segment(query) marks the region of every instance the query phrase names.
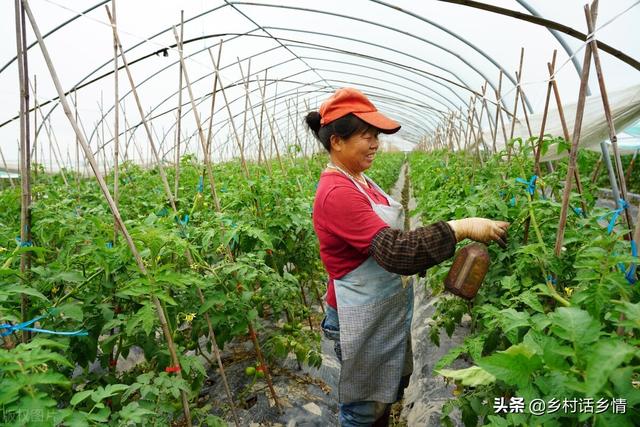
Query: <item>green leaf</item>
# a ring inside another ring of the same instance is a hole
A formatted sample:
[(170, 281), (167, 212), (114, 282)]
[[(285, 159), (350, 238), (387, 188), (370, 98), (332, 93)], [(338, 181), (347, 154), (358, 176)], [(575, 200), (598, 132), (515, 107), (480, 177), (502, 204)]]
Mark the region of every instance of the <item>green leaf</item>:
[(625, 343), (618, 339), (610, 339), (597, 342), (589, 351), (587, 358), (587, 363), (586, 376), (585, 380), (587, 389), (587, 395), (595, 397), (607, 381), (612, 372), (621, 364), (629, 361), (635, 352), (635, 348)]
[(477, 366), (473, 366), (468, 368), (457, 370), (444, 369), (433, 371), (436, 373), (445, 377), (459, 381), (466, 386), (476, 387), (476, 386), (492, 384), (496, 378), (488, 372), (482, 368)]
[(137, 424), (144, 424), (145, 417), (149, 415), (155, 415), (155, 412), (144, 408), (140, 407), (138, 402), (136, 401), (130, 403), (119, 411), (118, 414), (123, 420), (127, 420)]
[(524, 292), (517, 297), (517, 300), (522, 302), (535, 311), (540, 313), (544, 313), (544, 309), (538, 298), (536, 294), (530, 290)]
[(540, 357), (535, 354), (534, 350), (523, 344), (519, 344), (510, 347), (509, 349), (494, 354), (479, 360), (477, 364), (498, 379), (510, 385), (515, 385), (519, 387), (525, 387), (530, 381), (531, 374), (541, 367), (542, 363)]
[(529, 326), (529, 314), (526, 312), (519, 312), (512, 308), (499, 311), (501, 316), (500, 321), (504, 332), (510, 331), (519, 327)]
[(11, 286), (11, 288), (0, 289), (0, 294), (4, 293), (8, 295), (15, 294), (23, 294), (35, 297), (40, 299), (44, 301), (49, 301), (49, 299), (41, 293), (35, 289), (29, 287), (19, 286)]
[(579, 345), (583, 345), (598, 341), (600, 334), (600, 324), (589, 315), (589, 313), (576, 307), (561, 307), (549, 315), (552, 322), (551, 331), (559, 337)]
[(77, 393), (73, 396), (70, 402), (71, 406), (76, 406), (76, 405), (84, 400), (92, 394), (94, 390), (85, 390)]
[(68, 272), (61, 272), (54, 275), (49, 279), (52, 281), (59, 281), (77, 283), (81, 283), (85, 281), (85, 277), (80, 272), (74, 271)]
[(79, 322), (82, 322), (84, 318), (83, 313), (82, 307), (80, 303), (69, 303), (64, 305), (57, 308), (61, 315), (68, 318), (75, 320)]

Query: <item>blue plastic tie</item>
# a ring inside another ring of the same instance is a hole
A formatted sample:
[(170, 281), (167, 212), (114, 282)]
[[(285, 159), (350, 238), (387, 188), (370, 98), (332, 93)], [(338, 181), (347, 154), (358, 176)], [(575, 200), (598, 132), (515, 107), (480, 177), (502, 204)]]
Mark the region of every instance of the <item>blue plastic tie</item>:
[(200, 193), (204, 192), (203, 191), (203, 176), (200, 176), (199, 178), (199, 182), (197, 187), (197, 191)]
[(110, 249), (113, 248), (113, 242), (110, 241), (106, 243), (106, 247)]
[(19, 331), (27, 331), (57, 335), (68, 336), (87, 336), (88, 332), (85, 330), (80, 330), (68, 332), (47, 330), (46, 329), (34, 328), (29, 326), (35, 323), (46, 316), (39, 316), (31, 320), (14, 325), (8, 324), (0, 324), (0, 329), (6, 329), (6, 331), (0, 333), (0, 337), (8, 336), (14, 332)]
[(527, 192), (532, 196), (535, 192), (535, 184), (537, 179), (537, 175), (533, 175), (528, 182), (524, 179), (522, 178), (517, 178), (514, 180), (518, 183), (519, 183), (523, 184), (527, 186)]
[(604, 215), (599, 217), (600, 220), (610, 215), (613, 215), (609, 223), (607, 230), (608, 234), (611, 234), (615, 226), (616, 221), (623, 211), (628, 208), (628, 203), (622, 199), (618, 199), (618, 208)]
[(517, 197), (513, 196), (510, 201), (509, 204), (512, 207), (516, 206), (516, 198)]
[(557, 283), (557, 279), (555, 279), (552, 275), (548, 274), (550, 275), (547, 275), (547, 281), (553, 284), (554, 285), (558, 284)]
[(584, 216), (584, 212), (582, 208), (578, 207), (572, 207), (573, 212), (577, 215), (577, 216), (582, 217)]
[(180, 220), (180, 224), (184, 226), (186, 226), (188, 224), (189, 220), (189, 215), (187, 214), (186, 216), (185, 214), (182, 220)]
[(16, 241), (19, 245), (21, 247), (31, 247), (33, 246), (33, 242), (29, 241), (22, 241), (20, 237), (16, 237)]
[[(629, 283), (629, 284), (633, 284), (637, 282), (636, 276), (636, 272), (637, 266), (636, 264), (632, 262), (629, 268), (625, 273), (625, 277)], [(631, 240), (631, 248), (632, 256), (637, 258), (638, 256), (638, 249), (637, 244), (635, 240)]]

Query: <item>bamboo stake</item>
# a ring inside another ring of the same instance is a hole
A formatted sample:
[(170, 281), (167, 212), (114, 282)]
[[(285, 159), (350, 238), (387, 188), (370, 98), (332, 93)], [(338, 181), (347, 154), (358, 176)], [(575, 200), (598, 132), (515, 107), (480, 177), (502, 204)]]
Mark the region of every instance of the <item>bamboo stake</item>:
[[(535, 152), (534, 169), (537, 175), (542, 176), (540, 165), (539, 166), (542, 145), (548, 112), (551, 93), (553, 86), (553, 70), (555, 67), (557, 53), (557, 49), (553, 51), (552, 59), (549, 70), (550, 74), (550, 79), (548, 83), (542, 119), (541, 127), (539, 135), (537, 148)], [(561, 115), (561, 120), (563, 123), (563, 127), (567, 125), (562, 119)], [(568, 131), (567, 129), (566, 135), (568, 135)]]
[[(519, 70), (516, 74), (517, 80), (517, 84), (515, 97), (514, 104), (514, 108), (512, 116), (510, 133), (509, 140), (510, 141), (514, 138), (515, 125), (517, 118), (518, 103), (521, 91), (520, 90), (520, 84), (521, 82), (520, 77), (522, 72), (524, 52), (524, 48), (521, 48), (520, 60), (519, 65)], [(507, 154), (507, 160), (509, 161), (511, 157), (511, 148), (508, 143)]]
[(0, 156), (3, 162), (4, 167), (6, 171), (7, 172), (11, 187), (14, 188), (15, 188), (15, 184), (8, 169), (8, 167), (5, 158), (1, 149), (1, 146), (0, 149)]
[[(20, 233), (21, 245), (31, 243), (31, 214), (30, 210), (31, 206), (30, 179), (29, 158), (30, 153), (28, 137), (28, 91), (26, 73), (27, 52), (23, 49), (24, 33), (23, 29), (24, 23), (24, 10), (21, 6), (19, 0), (15, 0), (15, 14), (16, 40), (20, 94), (19, 108), (20, 112), (20, 166), (21, 188), (21, 210)], [(23, 285), (28, 287), (28, 271), (30, 267), (30, 252), (22, 252), (20, 259), (20, 269), (23, 279)], [(27, 294), (21, 293), (21, 317), (23, 322), (27, 320), (29, 300)], [(22, 331), (21, 339), (24, 344), (30, 340), (30, 332)]]
[[(174, 192), (176, 198), (178, 198), (179, 192), (180, 166), (180, 153), (181, 131), (182, 102), (183, 82), (183, 77), (182, 62), (179, 65), (179, 80), (178, 103), (176, 134), (176, 154), (175, 163)], [(184, 10), (181, 10), (180, 38), (178, 46), (179, 51), (183, 49), (184, 23)]]
[[(114, 166), (113, 170), (114, 174), (113, 190), (113, 194), (115, 205), (118, 206), (119, 200), (119, 117), (120, 111), (118, 59), (118, 48), (116, 39), (113, 36), (114, 69), (114, 153)], [(114, 27), (117, 28), (116, 0), (112, 0), (113, 20)], [(117, 241), (118, 231), (117, 223), (114, 217), (114, 243)]]
[[(75, 155), (76, 153), (76, 184), (79, 192), (80, 178), (80, 162), (79, 160), (80, 144), (78, 139), (76, 135)], [(74, 118), (76, 122), (78, 121), (77, 90), (74, 93)]]
[[(207, 173), (209, 180), (210, 187), (216, 208), (219, 212), (220, 209), (219, 200), (218, 200), (214, 178), (208, 155), (208, 151), (206, 148), (206, 142), (199, 114), (195, 104), (195, 100), (193, 94), (185, 63), (184, 62), (183, 53), (181, 49), (179, 49), (180, 61), (182, 68), (182, 72), (188, 92), (193, 113), (195, 118), (201, 145), (204, 152), (204, 161), (207, 168)], [(173, 27), (174, 36), (179, 43), (179, 41), (176, 29)]]
[[(38, 109), (37, 104), (34, 107), (34, 130), (35, 128), (34, 137), (34, 141), (32, 149), (32, 156), (34, 156), (34, 166), (35, 164), (34, 173), (34, 182), (37, 178), (38, 170), (37, 147), (37, 142), (39, 131), (37, 120), (37, 113)], [(33, 82), (33, 93), (34, 101), (38, 100), (37, 99), (37, 78), (34, 73)]]
[[(547, 63), (551, 81), (551, 85), (556, 103), (563, 131), (563, 136), (567, 142), (569, 141), (570, 136), (564, 113), (563, 105), (560, 96), (556, 80), (553, 76), (555, 72), (555, 63)], [(576, 184), (576, 188), (580, 196), (581, 206), (585, 216), (588, 212), (586, 203), (583, 196), (583, 189), (579, 172), (578, 167), (574, 168), (574, 177)], [(555, 60), (555, 55), (553, 59)]]
[[(484, 111), (486, 110), (487, 114), (487, 119), (489, 127), (489, 131), (492, 136), (495, 134), (494, 129), (497, 125), (497, 122), (493, 125), (491, 121), (491, 118), (486, 97), (487, 82), (486, 81), (483, 87), (482, 98), (482, 107), (480, 115), (480, 120), (481, 122)], [(483, 139), (483, 145), (488, 153), (489, 151), (485, 141)], [(494, 152), (495, 154), (495, 138), (494, 141)]]
[[(585, 48), (579, 96), (576, 111), (576, 116), (569, 157), (569, 162), (563, 194), (561, 210), (554, 251), (555, 255), (559, 257), (561, 252), (566, 224), (569, 201), (572, 185), (572, 180), (576, 166), (576, 159), (579, 143), (583, 118), (589, 74), (591, 62), (591, 45), (587, 44)], [(597, 5), (597, 0), (593, 2)]]
[[(247, 110), (249, 106), (249, 91), (245, 89), (245, 102), (243, 114), (243, 123), (242, 132), (241, 147), (241, 151), (244, 152), (245, 148), (246, 133), (247, 121)], [(250, 68), (251, 70), (251, 60), (249, 57), (248, 63), (247, 74), (248, 79), (251, 75)], [(242, 75), (242, 67), (239, 56), (238, 58), (237, 56), (238, 64)]]
[(126, 72), (142, 122), (148, 138), (150, 148), (157, 161), (158, 165), (159, 174), (170, 203), (174, 211), (177, 211), (174, 198), (171, 192), (168, 181), (162, 162), (155, 145), (149, 125), (146, 119), (138, 93), (130, 71), (128, 62), (120, 40), (109, 8), (105, 5), (110, 22), (111, 22), (113, 35), (121, 55)]
[(533, 135), (526, 106), (525, 107), (525, 102), (524, 100), (526, 96), (523, 89), (520, 86), (520, 91), (522, 96), (520, 96), (520, 100), (523, 111), (523, 113), (527, 127), (529, 137), (530, 139)]
[[(267, 121), (269, 125), (271, 136), (271, 140), (270, 149), (275, 148), (277, 160), (283, 173), (286, 177), (286, 171), (283, 164), (276, 141), (275, 136), (273, 120), (269, 117), (269, 113), (267, 108), (265, 108), (265, 113)], [(261, 86), (259, 79), (256, 79), (260, 92), (263, 104), (267, 103), (265, 99), (266, 89), (266, 73), (265, 76), (265, 84)], [(274, 110), (275, 108), (275, 100), (274, 102)], [(276, 99), (277, 95), (273, 98)], [(270, 156), (272, 158), (272, 152)]]
[[(239, 57), (238, 60), (238, 64), (240, 71), (241, 77), (243, 81), (243, 85), (245, 89), (245, 95), (248, 102), (248, 108), (251, 112), (251, 114), (255, 128), (258, 132), (258, 141), (259, 145), (258, 154), (258, 163), (260, 163), (260, 155), (262, 148), (262, 138), (261, 131), (262, 121), (258, 126), (258, 121), (255, 115), (254, 108), (249, 98), (249, 75), (245, 76), (243, 72)], [(268, 175), (271, 176), (271, 170), (269, 167), (267, 161), (267, 167)], [(261, 115), (264, 109), (262, 108)]]
[(595, 184), (599, 176), (601, 169), (601, 168), (603, 161), (603, 155), (601, 154), (596, 164), (590, 180), (592, 184)]
[[(593, 37), (589, 43), (592, 53), (605, 114), (609, 130), (609, 137), (613, 149), (615, 162), (615, 167), (623, 200), (628, 201), (628, 197), (625, 177), (617, 142), (617, 135), (611, 112), (609, 101), (600, 61), (597, 40)], [(585, 7), (585, 14), (587, 22), (589, 34), (593, 34), (595, 30), (595, 20), (589, 12), (588, 7)], [(628, 241), (632, 239), (632, 232), (634, 225), (629, 209), (624, 209), (625, 217), (630, 231), (627, 236)]]
[[(261, 102), (260, 120), (259, 129), (258, 139), (259, 143), (259, 152), (261, 151), (266, 165), (269, 176), (272, 176), (271, 159), (266, 152), (265, 145), (263, 141), (264, 135), (264, 118), (266, 111), (266, 106), (264, 102)], [(265, 82), (266, 80), (267, 71), (265, 69)], [(260, 79), (256, 75), (256, 80)]]
[(241, 163), (246, 178), (249, 179), (250, 175), (247, 166), (244, 155), (244, 153), (236, 126), (229, 106), (229, 102), (227, 98), (223, 83), (220, 79), (219, 68), (214, 59), (210, 49), (207, 49), (209, 53), (211, 59), (214, 66), (215, 74), (215, 78), (218, 80), (228, 114), (235, 138), (237, 144), (240, 151), (240, 155)]
[(500, 70), (499, 77), (499, 82), (497, 90), (495, 90), (496, 102), (496, 137), (497, 135), (497, 124), (499, 119), (505, 145), (505, 149), (507, 144), (507, 135), (506, 131), (505, 122), (502, 113), (503, 108), (501, 99), (502, 95), (501, 96), (502, 82), (502, 74), (503, 76), (502, 70)]
[[(213, 81), (213, 86), (211, 98), (211, 106), (208, 125), (207, 143), (206, 144), (208, 154), (211, 160), (211, 148), (213, 133), (213, 122), (212, 122), (214, 114), (218, 79), (214, 78)], [(218, 54), (216, 61), (216, 66), (219, 67), (220, 62), (221, 58), (222, 42), (220, 40)]]
[[(131, 251), (138, 267), (143, 276), (148, 276), (146, 268), (134, 242), (128, 232), (101, 173), (89, 146), (80, 130), (78, 124), (73, 118), (73, 114), (63, 90), (38, 26), (28, 4), (28, 0), (22, 0), (24, 9), (27, 14), (33, 30), (40, 46), (42, 53), (50, 73), (64, 111), (76, 135), (79, 140), (96, 178), (111, 210), (115, 217)], [(158, 317), (163, 330), (173, 365), (179, 368), (180, 364), (164, 312), (161, 303), (155, 296), (151, 296), (157, 311)], [(181, 391), (183, 409), (187, 425), (191, 427), (191, 417), (186, 393)], [(177, 376), (181, 378), (181, 372), (176, 372)]]
[(630, 180), (631, 173), (637, 157), (638, 153), (640, 150), (636, 150), (634, 153), (629, 165), (625, 174), (625, 180), (628, 181)]

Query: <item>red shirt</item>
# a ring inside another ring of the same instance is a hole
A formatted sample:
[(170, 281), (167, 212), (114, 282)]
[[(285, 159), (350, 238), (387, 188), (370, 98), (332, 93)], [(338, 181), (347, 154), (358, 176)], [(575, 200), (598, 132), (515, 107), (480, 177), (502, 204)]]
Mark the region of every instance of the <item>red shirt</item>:
[[(357, 267), (368, 259), (370, 244), (377, 233), (388, 226), (374, 211), (369, 201), (359, 190), (348, 177), (341, 173), (322, 172), (316, 192), (313, 210), (313, 220), (314, 228), (319, 240), (320, 252), (321, 259), (329, 276), (326, 302), (332, 307), (337, 308), (337, 304), (334, 287), (333, 280), (339, 279)], [(385, 196), (371, 186), (367, 187), (360, 185), (376, 204), (390, 205)]]

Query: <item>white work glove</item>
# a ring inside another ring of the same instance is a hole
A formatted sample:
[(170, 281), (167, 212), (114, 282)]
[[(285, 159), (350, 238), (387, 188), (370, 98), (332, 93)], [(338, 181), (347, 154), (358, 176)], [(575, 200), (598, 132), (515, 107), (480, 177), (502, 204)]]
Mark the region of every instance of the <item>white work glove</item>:
[(503, 221), (496, 221), (484, 218), (473, 217), (457, 220), (452, 220), (447, 222), (453, 230), (456, 238), (458, 242), (466, 238), (483, 243), (488, 243), (495, 240), (502, 248), (506, 248), (507, 230), (510, 224)]

